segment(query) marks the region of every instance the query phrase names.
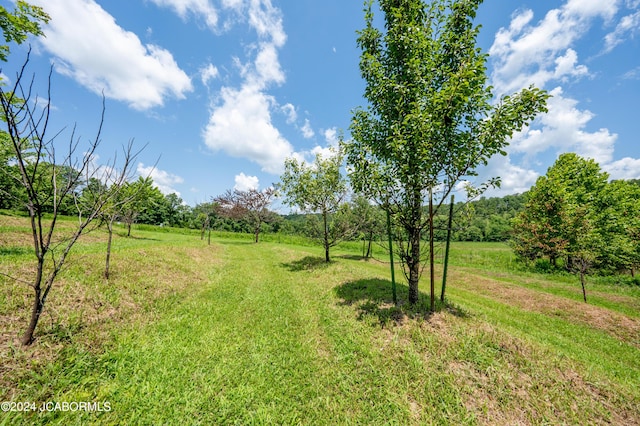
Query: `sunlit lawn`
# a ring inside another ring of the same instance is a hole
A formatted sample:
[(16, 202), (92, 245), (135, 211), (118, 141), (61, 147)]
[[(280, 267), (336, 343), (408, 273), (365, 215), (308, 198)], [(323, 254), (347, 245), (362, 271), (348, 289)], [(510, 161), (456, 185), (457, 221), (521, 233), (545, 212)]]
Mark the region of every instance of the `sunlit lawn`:
[[(102, 276), (105, 234), (97, 233), (73, 255), (74, 261), (52, 293), (33, 346), (24, 350), (14, 342), (26, 318), (27, 288), (0, 277), (0, 317), (2, 333), (0, 399), (18, 401), (76, 401), (109, 402), (110, 412), (68, 412), (0, 413), (0, 424), (301, 424), (541, 424), (640, 423), (640, 381), (639, 300), (637, 288), (611, 288), (600, 284), (591, 286), (594, 303), (579, 302), (577, 281), (521, 272), (514, 266), (507, 246), (495, 244), (459, 244), (453, 245), (447, 304), (435, 315), (405, 304), (407, 290), (398, 271), (400, 307), (393, 306), (387, 259), (379, 246), (373, 260), (360, 260), (360, 245), (353, 243), (334, 250), (334, 262), (324, 264), (320, 247), (285, 244), (283, 239), (257, 244), (216, 234), (211, 247), (195, 233), (189, 235), (135, 228), (133, 239), (119, 235), (114, 243), (113, 279), (106, 283)], [(5, 236), (0, 254), (0, 271), (28, 273), (29, 247)], [(20, 222), (0, 216), (2, 234), (21, 232)], [(428, 282), (421, 282), (422, 302), (427, 307)]]

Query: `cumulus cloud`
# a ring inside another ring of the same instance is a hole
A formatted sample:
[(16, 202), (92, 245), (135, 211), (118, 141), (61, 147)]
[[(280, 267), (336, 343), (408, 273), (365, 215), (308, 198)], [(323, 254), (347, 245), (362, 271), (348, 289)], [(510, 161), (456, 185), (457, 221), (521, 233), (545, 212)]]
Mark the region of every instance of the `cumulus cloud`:
[(587, 75), (588, 71), (587, 67), (578, 63), (578, 56), (571, 46), (586, 33), (596, 18), (610, 20), (617, 11), (617, 2), (603, 2), (599, 0), (570, 0), (560, 8), (550, 10), (541, 21), (531, 26), (535, 14), (530, 10), (520, 10), (513, 15), (510, 27), (499, 29), (489, 53), (494, 61), (493, 84), (498, 94), (506, 94), (532, 84), (542, 88), (551, 80), (560, 80), (569, 76), (577, 77)]
[[(285, 158), (292, 155), (293, 147), (272, 123), (272, 111), (278, 107), (277, 102), (267, 91), (270, 87), (285, 83), (285, 75), (281, 68), (278, 56), (278, 49), (284, 45), (286, 39), (280, 10), (274, 7), (269, 0), (251, 0), (248, 4), (230, 1), (225, 2), (225, 6), (233, 9), (244, 17), (252, 29), (257, 33), (258, 41), (255, 55), (251, 62), (238, 64), (243, 81), (239, 87), (222, 87), (218, 96), (213, 105), (209, 121), (203, 133), (205, 144), (214, 151), (223, 151), (229, 155), (248, 159), (260, 165), (264, 171), (277, 174), (282, 171)], [(288, 121), (294, 118), (295, 108), (290, 104), (280, 108), (289, 114)]]
[[(537, 156), (549, 152), (560, 153), (573, 152), (596, 161), (615, 178), (627, 178), (638, 175), (640, 161), (630, 158), (614, 161), (614, 148), (618, 135), (605, 128), (593, 130), (589, 126), (595, 116), (593, 112), (580, 107), (579, 102), (566, 94), (560, 85), (592, 75), (586, 65), (580, 63), (579, 56), (575, 49), (578, 42), (599, 19), (607, 26), (616, 28), (604, 38), (605, 53), (611, 50), (626, 37), (634, 34), (640, 26), (640, 19), (635, 12), (619, 18), (622, 1), (602, 2), (598, 0), (569, 0), (560, 7), (549, 11), (543, 18), (536, 22), (532, 10), (518, 10), (513, 16), (509, 26), (498, 31), (490, 51), (493, 68), (491, 82), (498, 95), (508, 94), (532, 84), (550, 91), (551, 97), (548, 101), (548, 113), (541, 115), (532, 125), (515, 135), (508, 150), (511, 155), (505, 159), (491, 160), (487, 170), (495, 175), (502, 176), (502, 189), (491, 193), (521, 192), (535, 182), (537, 174), (529, 165), (538, 163)], [(626, 5), (629, 9), (640, 7), (640, 0), (627, 0)], [(636, 74), (632, 70), (624, 78), (634, 78)], [(514, 156), (521, 159), (518, 165), (511, 162)]]
[(640, 179), (640, 159), (636, 159), (628, 157), (623, 158), (623, 159), (609, 163), (610, 164), (604, 164), (602, 168), (609, 173), (611, 179)]
[(248, 176), (241, 172), (240, 174), (235, 176), (235, 181), (234, 190), (244, 191), (251, 190), (257, 190), (259, 187), (259, 181), (258, 177), (254, 176)]
[(173, 193), (180, 197), (180, 192), (173, 188), (176, 185), (181, 184), (185, 181), (183, 178), (152, 166), (146, 166), (142, 163), (139, 163), (137, 167), (137, 172), (139, 176), (145, 177), (150, 176), (152, 179), (154, 184), (162, 193), (166, 195)]
[(248, 158), (261, 166), (267, 172), (277, 174), (281, 172), (285, 158), (291, 155), (293, 148), (272, 123), (271, 118), (271, 109), (275, 101), (272, 97), (262, 92), (254, 86), (245, 86), (239, 89), (224, 87), (221, 93), (221, 103), (214, 108), (204, 132), (204, 138), (207, 146), (214, 151), (221, 150), (234, 157)]
[(191, 80), (183, 70), (178, 66), (170, 52), (158, 46), (151, 44), (144, 45), (134, 33), (127, 31), (116, 24), (115, 19), (93, 0), (35, 0), (30, 3), (44, 7), (52, 19), (44, 29), (45, 36), (38, 41), (53, 55), (57, 71), (68, 76), (95, 93), (104, 93), (107, 97), (128, 103), (132, 108), (143, 110), (163, 105), (165, 99), (170, 96), (181, 99), (192, 89)]
[(325, 139), (329, 146), (337, 147), (339, 142), (339, 137), (338, 130), (336, 127), (332, 127), (334, 128), (326, 129), (324, 132)]
[(281, 107), (282, 112), (286, 115), (287, 119), (286, 120), (288, 124), (294, 124), (297, 119), (297, 113), (295, 108), (292, 104), (288, 103)]
[(576, 100), (564, 97), (561, 87), (558, 87), (550, 91), (551, 97), (548, 101), (549, 112), (539, 117), (539, 125), (525, 130), (514, 137), (510, 150), (514, 152), (522, 152), (531, 156), (545, 151), (550, 148), (556, 150), (557, 153), (568, 152), (575, 152), (582, 156), (592, 158), (598, 162), (603, 163), (609, 162), (613, 157), (614, 146), (617, 136), (606, 129), (600, 129), (596, 132), (587, 132), (585, 128), (594, 115), (591, 111), (578, 109)]

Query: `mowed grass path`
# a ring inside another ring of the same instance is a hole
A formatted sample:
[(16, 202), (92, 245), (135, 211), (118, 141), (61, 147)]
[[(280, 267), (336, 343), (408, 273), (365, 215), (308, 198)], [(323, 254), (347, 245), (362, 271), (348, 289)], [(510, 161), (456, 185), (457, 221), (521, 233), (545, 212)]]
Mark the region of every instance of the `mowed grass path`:
[[(628, 342), (583, 318), (566, 318), (514, 301), (541, 293), (534, 288), (506, 297), (503, 292), (491, 297), (491, 288), (501, 281), (469, 275), (467, 270), (455, 269), (450, 285), (450, 299), (459, 307), (428, 316), (418, 314), (411, 318), (391, 305), (385, 264), (357, 260), (353, 253), (337, 252), (336, 260), (327, 266), (321, 261), (320, 250), (269, 243), (252, 244), (244, 241), (218, 240), (212, 253), (220, 259), (205, 272), (202, 284), (157, 302), (153, 323), (124, 325), (102, 352), (65, 352), (56, 362), (60, 365), (34, 381), (46, 381), (51, 390), (46, 399), (54, 401), (109, 401), (112, 411), (100, 413), (13, 413), (0, 419), (0, 424), (410, 424), (640, 424), (638, 380), (640, 353), (633, 340)], [(400, 297), (406, 299), (406, 287), (400, 286)], [(184, 280), (192, 279), (185, 267)]]

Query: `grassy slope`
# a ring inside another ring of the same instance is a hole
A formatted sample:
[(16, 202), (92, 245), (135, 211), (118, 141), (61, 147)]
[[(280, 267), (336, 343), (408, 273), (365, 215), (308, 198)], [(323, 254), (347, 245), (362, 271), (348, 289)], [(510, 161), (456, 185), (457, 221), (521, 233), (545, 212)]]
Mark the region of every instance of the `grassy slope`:
[[(318, 424), (353, 423), (474, 423), (497, 424), (530, 423), (639, 423), (640, 343), (633, 334), (638, 317), (624, 313), (639, 300), (633, 289), (621, 295), (600, 289), (603, 302), (582, 315), (582, 304), (572, 299), (574, 283), (565, 283), (501, 271), (459, 258), (450, 281), (449, 298), (459, 307), (428, 316), (412, 313), (409, 318), (391, 304), (385, 264), (355, 260), (353, 251), (336, 252), (336, 261), (327, 266), (320, 261), (320, 250), (274, 243), (253, 244), (237, 240), (219, 240), (210, 248), (195, 237), (138, 231), (145, 239), (117, 239), (117, 276), (108, 287), (100, 283), (99, 272), (85, 272), (100, 265), (101, 254), (92, 243), (82, 249), (86, 262), (64, 275), (60, 293), (65, 295), (78, 286), (95, 286), (92, 297), (112, 313), (85, 316), (83, 322), (61, 313), (57, 327), (44, 325), (38, 348), (1, 353), (14, 365), (10, 389), (1, 399), (49, 401), (109, 401), (113, 410), (107, 413), (0, 413), (0, 422), (80, 424), (92, 421), (109, 424), (234, 423)], [(618, 317), (620, 326), (631, 334), (619, 333), (598, 315)], [(43, 359), (30, 375), (23, 364), (35, 354)], [(4, 256), (2, 264), (20, 261), (22, 254)], [(45, 344), (53, 348), (46, 359), (41, 353)], [(400, 297), (406, 299), (406, 286), (400, 286)], [(89, 349), (106, 341), (104, 349)]]

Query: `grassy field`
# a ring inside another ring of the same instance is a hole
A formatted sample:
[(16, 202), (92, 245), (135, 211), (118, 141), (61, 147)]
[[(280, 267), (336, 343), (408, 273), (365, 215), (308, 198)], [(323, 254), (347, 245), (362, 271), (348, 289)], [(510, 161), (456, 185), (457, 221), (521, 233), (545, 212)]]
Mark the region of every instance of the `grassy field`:
[[(387, 264), (381, 250), (372, 261), (359, 258), (360, 244), (347, 244), (334, 251), (334, 262), (324, 264), (321, 249), (275, 236), (259, 244), (217, 233), (210, 246), (195, 233), (175, 233), (160, 229), (134, 229), (133, 239), (118, 235), (114, 242), (111, 280), (101, 278), (107, 237), (101, 230), (87, 236), (72, 254), (71, 263), (53, 290), (32, 347), (22, 348), (15, 341), (27, 323), (29, 287), (0, 275), (0, 401), (35, 402), (35, 412), (0, 412), (0, 424), (569, 424), (640, 424), (640, 287), (589, 284), (590, 304), (583, 304), (579, 283), (574, 277), (531, 274), (519, 269), (505, 244), (457, 244), (453, 246), (447, 304), (431, 315), (423, 307), (393, 306)], [(27, 278), (31, 269), (26, 220), (0, 216), (0, 273)], [(105, 411), (38, 411), (43, 402), (98, 402)], [(407, 300), (407, 287), (399, 283), (399, 299)], [(426, 281), (421, 285), (423, 305), (428, 305)]]

